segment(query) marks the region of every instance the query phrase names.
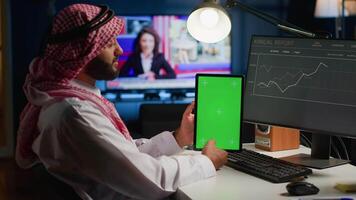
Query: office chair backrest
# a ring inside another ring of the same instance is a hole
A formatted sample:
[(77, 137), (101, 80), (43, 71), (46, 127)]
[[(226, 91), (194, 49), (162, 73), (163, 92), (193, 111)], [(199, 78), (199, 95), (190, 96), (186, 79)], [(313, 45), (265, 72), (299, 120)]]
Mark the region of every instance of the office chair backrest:
[(140, 126), (142, 136), (146, 138), (150, 138), (155, 135), (163, 131), (172, 131), (178, 128), (183, 114), (188, 104), (142, 104), (140, 108), (139, 115)]
[(37, 193), (39, 199), (63, 200), (81, 200), (81, 199), (74, 190), (74, 189), (65, 183), (59, 180), (49, 173), (48, 172), (43, 165), (40, 164), (33, 167), (32, 170), (35, 176), (34, 184), (38, 184), (42, 187), (37, 189), (41, 190)]

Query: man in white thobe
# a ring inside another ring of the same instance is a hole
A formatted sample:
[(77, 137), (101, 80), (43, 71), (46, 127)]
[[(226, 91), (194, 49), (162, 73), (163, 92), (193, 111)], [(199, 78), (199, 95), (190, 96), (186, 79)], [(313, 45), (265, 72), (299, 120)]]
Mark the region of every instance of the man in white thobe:
[(161, 199), (170, 195), (180, 186), (214, 176), (216, 172), (227, 160), (227, 153), (216, 148), (214, 141), (209, 141), (201, 153), (197, 152), (191, 155), (185, 155), (179, 154), (184, 146), (192, 144), (194, 126), (193, 103), (189, 105), (183, 115), (180, 127), (174, 132), (163, 132), (150, 139), (143, 139), (133, 140), (112, 104), (101, 95), (99, 90), (95, 86), (95, 80), (110, 80), (119, 75), (118, 58), (123, 52), (116, 40), (117, 35), (122, 31), (123, 21), (114, 16), (113, 11), (105, 6), (98, 6), (87, 4), (74, 4), (65, 8), (56, 15), (44, 53), (32, 61), (24, 86), (24, 91), (29, 102), (22, 113), (18, 135), (16, 151), (16, 160), (20, 167), (29, 168), (39, 163), (45, 166), (48, 172), (60, 180), (71, 186), (80, 198), (89, 200), (96, 199), (100, 200), (113, 199)]

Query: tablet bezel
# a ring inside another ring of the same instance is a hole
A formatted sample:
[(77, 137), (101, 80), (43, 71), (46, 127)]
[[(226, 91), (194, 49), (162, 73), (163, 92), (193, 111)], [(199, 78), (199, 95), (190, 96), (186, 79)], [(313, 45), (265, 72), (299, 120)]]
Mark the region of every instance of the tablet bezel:
[(242, 81), (241, 88), (241, 99), (240, 126), (240, 137), (239, 148), (238, 150), (234, 149), (223, 149), (230, 152), (238, 152), (242, 150), (242, 143), (241, 138), (243, 122), (243, 103), (244, 97), (243, 99), (244, 91), (244, 76), (240, 75), (222, 74), (201, 74), (197, 73), (195, 79), (195, 105), (194, 112), (195, 110), (194, 125), (194, 148), (197, 150), (202, 150), (202, 148), (198, 148), (196, 147), (197, 135), (197, 130), (198, 106), (198, 83), (199, 77), (222, 77), (237, 78), (241, 78), (241, 83)]

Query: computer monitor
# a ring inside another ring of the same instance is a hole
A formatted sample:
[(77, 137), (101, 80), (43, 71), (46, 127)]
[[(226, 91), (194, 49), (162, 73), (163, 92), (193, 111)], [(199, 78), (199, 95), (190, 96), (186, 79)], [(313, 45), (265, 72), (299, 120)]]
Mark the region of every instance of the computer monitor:
[[(313, 133), (312, 158), (304, 156), (296, 158), (301, 164), (318, 168), (341, 164), (332, 159), (327, 160), (330, 156), (330, 136), (356, 137), (355, 123), (356, 109), (356, 41), (346, 40), (315, 39), (301, 38), (278, 37), (253, 36), (251, 40), (246, 87), (244, 99), (244, 120), (250, 122), (296, 128)], [(327, 158), (317, 161), (313, 158)], [(292, 159), (288, 161), (296, 162)]]
[[(169, 89), (194, 89), (195, 85), (195, 74), (200, 73), (212, 73), (231, 74), (231, 46), (229, 37), (222, 41), (215, 44), (202, 43), (192, 38), (187, 31), (186, 26), (187, 16), (177, 15), (150, 15), (148, 16), (120, 16), (125, 22), (125, 26), (122, 32), (117, 39), (123, 49), (124, 53), (119, 59), (119, 66), (123, 66), (134, 50), (134, 42), (141, 29), (145, 27), (151, 27), (157, 32), (160, 38), (159, 50), (164, 56), (173, 70), (176, 76), (175, 78), (162, 78), (151, 81), (144, 78), (132, 70), (120, 75), (117, 79), (110, 81), (106, 81), (101, 90), (114, 90), (142, 92), (142, 90)], [(165, 74), (167, 71), (161, 70), (159, 74)], [(137, 66), (128, 66), (133, 68)]]

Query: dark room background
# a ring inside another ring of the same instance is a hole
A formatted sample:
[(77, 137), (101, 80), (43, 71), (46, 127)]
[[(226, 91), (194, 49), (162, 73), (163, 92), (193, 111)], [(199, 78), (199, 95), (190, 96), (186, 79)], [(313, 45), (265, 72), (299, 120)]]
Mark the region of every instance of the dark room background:
[[(26, 103), (25, 97), (22, 91), (22, 86), (31, 61), (39, 52), (42, 40), (53, 15), (59, 10), (72, 3), (86, 2), (102, 4), (106, 4), (115, 11), (117, 15), (148, 14), (166, 14), (187, 15), (202, 1), (196, 0), (140, 0), (136, 1), (118, 0), (75, 1), (63, 0), (12, 0), (8, 2), (10, 9), (9, 13), (10, 25), (8, 30), (11, 36), (11, 49), (12, 87), (13, 101), (12, 105), (13, 113), (13, 121), (14, 133), (17, 130), (19, 115)], [(309, 0), (244, 0), (243, 2), (253, 7), (283, 20), (286, 20), (310, 31), (322, 31), (334, 32), (334, 19), (315, 19), (313, 13), (314, 11), (315, 1)], [(267, 35), (286, 35), (273, 26), (247, 13), (235, 8), (229, 10), (232, 17), (232, 50), (231, 54), (232, 70), (233, 74), (245, 74), (250, 38), (252, 34)], [(355, 17), (346, 18), (346, 32), (345, 37), (349, 39), (355, 39)]]

